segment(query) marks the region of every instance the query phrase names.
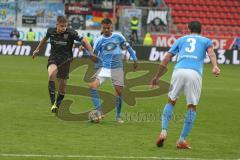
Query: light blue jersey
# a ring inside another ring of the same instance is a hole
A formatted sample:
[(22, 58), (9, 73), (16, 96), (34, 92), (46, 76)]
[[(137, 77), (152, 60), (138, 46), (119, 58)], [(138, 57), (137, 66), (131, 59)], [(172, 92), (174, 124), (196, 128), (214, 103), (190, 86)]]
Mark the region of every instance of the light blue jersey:
[(127, 47), (128, 51), (129, 51), (130, 55), (133, 59), (135, 61), (137, 60), (136, 56), (134, 52), (127, 42), (123, 35), (119, 33), (112, 33), (112, 35), (108, 37), (106, 37), (103, 35), (102, 35), (99, 37), (98, 37), (93, 46), (94, 54), (96, 54), (100, 61), (97, 65), (98, 67), (102, 67), (110, 69), (119, 68), (123, 67), (122, 60), (122, 48), (123, 46)]
[(202, 75), (203, 69), (203, 63), (207, 50), (208, 47), (213, 45), (212, 41), (209, 39), (205, 37), (195, 34), (191, 34), (182, 37), (176, 40), (175, 42), (168, 52), (172, 53), (174, 55), (178, 54), (178, 59), (174, 69), (183, 68), (196, 70), (200, 75)]

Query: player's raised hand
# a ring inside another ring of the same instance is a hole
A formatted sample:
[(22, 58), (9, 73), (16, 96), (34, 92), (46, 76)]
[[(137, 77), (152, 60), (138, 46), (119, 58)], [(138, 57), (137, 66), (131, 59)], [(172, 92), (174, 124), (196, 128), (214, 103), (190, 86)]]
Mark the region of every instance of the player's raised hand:
[(219, 76), (221, 71), (220, 70), (218, 67), (219, 66), (214, 66), (212, 70), (212, 72), (215, 76)]
[(38, 49), (34, 50), (34, 51), (32, 55), (32, 59), (34, 59), (37, 55), (39, 53), (39, 49)]

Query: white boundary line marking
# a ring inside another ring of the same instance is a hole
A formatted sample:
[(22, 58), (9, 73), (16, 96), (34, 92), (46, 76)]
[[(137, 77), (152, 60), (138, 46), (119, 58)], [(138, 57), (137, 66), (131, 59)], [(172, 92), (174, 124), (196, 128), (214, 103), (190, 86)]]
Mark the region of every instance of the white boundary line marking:
[[(158, 160), (228, 160), (226, 159), (215, 159), (193, 158), (180, 158), (162, 157), (144, 157), (126, 156), (110, 156), (102, 155), (104, 156), (92, 155), (56, 155), (38, 154), (18, 154), (4, 153), (0, 153), (0, 157), (37, 157), (54, 158), (88, 158), (111, 159), (137, 159)], [(231, 160), (240, 160), (240, 159), (228, 159)]]

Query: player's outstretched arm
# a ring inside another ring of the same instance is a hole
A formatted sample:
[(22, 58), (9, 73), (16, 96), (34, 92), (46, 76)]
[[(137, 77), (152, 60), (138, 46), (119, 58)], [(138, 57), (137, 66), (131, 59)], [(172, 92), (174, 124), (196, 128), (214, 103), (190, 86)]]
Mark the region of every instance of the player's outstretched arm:
[(93, 49), (90, 44), (86, 38), (85, 38), (81, 41), (84, 43), (84, 47), (89, 51), (90, 55), (90, 59), (95, 62), (99, 61), (98, 60), (96, 56), (94, 55), (93, 50)]
[(168, 52), (164, 55), (164, 58), (159, 66), (159, 69), (157, 73), (153, 79), (152, 79), (150, 83), (152, 87), (156, 86), (158, 83), (160, 77), (164, 75), (167, 71), (167, 66), (169, 62), (173, 56), (174, 55)]
[(33, 51), (32, 58), (34, 59), (37, 55), (41, 49), (44, 44), (47, 43), (48, 38), (45, 36), (40, 42), (36, 49)]
[(130, 55), (134, 62), (133, 64), (133, 68), (136, 69), (138, 65), (137, 60), (138, 60), (136, 54), (136, 53), (133, 49), (128, 42), (125, 42), (124, 44), (130, 54)]
[(220, 70), (217, 64), (216, 54), (215, 53), (212, 46), (210, 47), (208, 47), (207, 52), (213, 67), (212, 68), (212, 73), (217, 76), (220, 75)]

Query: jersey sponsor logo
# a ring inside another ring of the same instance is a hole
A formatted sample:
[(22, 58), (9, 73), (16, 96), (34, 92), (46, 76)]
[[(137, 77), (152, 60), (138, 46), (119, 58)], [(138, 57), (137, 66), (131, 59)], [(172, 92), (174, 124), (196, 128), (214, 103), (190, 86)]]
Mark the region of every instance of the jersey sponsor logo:
[(64, 36), (64, 39), (68, 39), (68, 34), (64, 34), (63, 38)]
[(104, 50), (107, 51), (114, 51), (112, 50), (116, 49), (117, 45), (114, 43), (108, 43), (108, 44), (104, 46)]
[(191, 55), (183, 55), (179, 57), (181, 58), (179, 59), (184, 59), (184, 58), (188, 59), (192, 59), (197, 60), (199, 58), (197, 56)]
[(62, 45), (67, 45), (67, 42), (61, 41), (53, 40), (55, 44)]

